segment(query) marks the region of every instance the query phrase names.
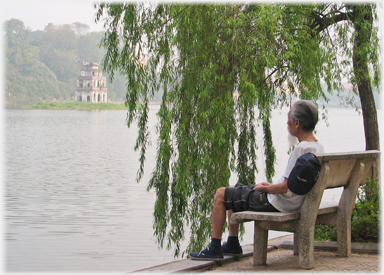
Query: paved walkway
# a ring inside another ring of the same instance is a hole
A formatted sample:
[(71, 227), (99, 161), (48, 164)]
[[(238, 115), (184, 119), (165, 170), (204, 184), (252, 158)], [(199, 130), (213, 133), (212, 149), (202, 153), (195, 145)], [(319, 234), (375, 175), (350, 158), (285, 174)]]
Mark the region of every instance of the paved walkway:
[(214, 266), (205, 269), (190, 271), (190, 273), (221, 273), (234, 272), (238, 273), (253, 272), (264, 272), (305, 273), (318, 273), (322, 272), (343, 273), (376, 273), (380, 272), (380, 255), (358, 254), (353, 253), (350, 257), (346, 258), (338, 257), (336, 252), (315, 252), (315, 268), (311, 270), (304, 270), (299, 268), (298, 261), (298, 256), (293, 255), (292, 250), (281, 249), (269, 252), (267, 258), (267, 266), (252, 266), (253, 257), (246, 257), (239, 260), (220, 266)]
[(270, 240), (268, 244), (270, 250), (267, 255), (267, 266), (253, 266), (252, 262), (253, 246), (249, 245), (243, 246), (244, 255), (241, 259), (236, 260), (231, 257), (225, 257), (221, 266), (214, 262), (210, 261), (195, 261), (187, 259), (173, 262), (166, 264), (146, 269), (133, 272), (134, 273), (154, 273), (159, 274), (182, 273), (246, 273), (250, 272), (307, 273), (379, 273), (381, 270), (381, 257), (379, 254), (379, 245), (375, 244), (352, 244), (352, 255), (347, 258), (337, 256), (336, 243), (328, 242), (316, 242), (315, 247), (315, 268), (311, 270), (304, 270), (299, 268), (298, 263), (298, 256), (293, 255), (292, 245), (293, 241), (293, 235), (285, 236)]

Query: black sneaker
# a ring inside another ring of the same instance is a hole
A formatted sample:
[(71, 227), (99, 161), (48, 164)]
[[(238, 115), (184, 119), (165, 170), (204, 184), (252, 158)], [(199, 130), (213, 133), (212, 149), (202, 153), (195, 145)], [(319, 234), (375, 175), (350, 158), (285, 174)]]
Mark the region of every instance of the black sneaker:
[(223, 259), (223, 256), (222, 252), (216, 252), (209, 250), (209, 248), (208, 247), (199, 252), (193, 252), (189, 254), (188, 258), (192, 259), (193, 260), (200, 260), (204, 261), (208, 260), (219, 261)]
[(240, 245), (234, 245), (232, 246), (228, 245), (228, 242), (224, 242), (221, 248), (223, 255), (230, 256), (232, 256), (239, 257), (243, 255), (243, 253), (242, 249)]

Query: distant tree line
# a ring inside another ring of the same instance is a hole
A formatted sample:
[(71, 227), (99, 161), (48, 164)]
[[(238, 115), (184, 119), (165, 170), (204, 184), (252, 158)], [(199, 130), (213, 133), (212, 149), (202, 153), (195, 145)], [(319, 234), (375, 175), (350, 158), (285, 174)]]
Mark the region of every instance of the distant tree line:
[[(77, 22), (72, 24), (59, 25), (49, 24), (42, 30), (32, 31), (25, 26), (23, 22), (17, 19), (12, 19), (5, 22), (4, 27), (5, 49), (5, 76), (4, 99), (10, 104), (20, 104), (33, 103), (41, 101), (64, 100), (70, 101), (76, 88), (76, 78), (83, 66), (82, 61), (101, 62), (105, 53), (104, 49), (99, 47), (99, 43), (105, 32), (90, 32), (88, 25)], [(108, 98), (114, 100), (125, 99), (126, 89), (125, 78), (117, 72), (112, 82), (107, 83), (108, 93)]]

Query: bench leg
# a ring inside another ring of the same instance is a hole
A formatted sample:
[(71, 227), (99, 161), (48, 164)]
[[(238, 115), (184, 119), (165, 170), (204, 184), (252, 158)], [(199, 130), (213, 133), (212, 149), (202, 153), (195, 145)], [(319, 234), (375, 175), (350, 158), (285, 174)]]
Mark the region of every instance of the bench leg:
[(258, 226), (256, 221), (255, 220), (254, 227), (254, 246), (253, 261), (253, 265), (266, 265), (268, 240), (268, 230), (263, 229)]
[(313, 230), (309, 230), (300, 232), (298, 236), (299, 258), (299, 264), (300, 268), (307, 269), (313, 269), (314, 267), (314, 227)]
[(366, 178), (366, 174), (370, 166), (371, 165), (366, 165), (360, 160), (356, 162), (354, 169), (348, 185), (344, 187), (344, 189), (339, 205), (339, 210), (337, 214), (337, 221), (336, 225), (337, 231), (337, 236), (338, 250), (339, 256), (344, 257), (349, 257), (351, 253), (351, 218), (353, 209), (355, 204), (354, 203), (358, 189), (359, 185), (364, 182)]
[(349, 257), (351, 254), (351, 219), (343, 219), (342, 221), (338, 219), (337, 226), (337, 235), (338, 255), (341, 257)]

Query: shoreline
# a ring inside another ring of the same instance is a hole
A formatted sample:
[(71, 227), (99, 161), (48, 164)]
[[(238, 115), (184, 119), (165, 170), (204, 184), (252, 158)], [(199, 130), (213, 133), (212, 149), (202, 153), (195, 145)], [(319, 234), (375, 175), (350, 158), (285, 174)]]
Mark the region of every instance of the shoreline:
[[(127, 110), (128, 112), (128, 108), (125, 104), (125, 102), (114, 102), (102, 103), (80, 102), (40, 102), (35, 104), (13, 104), (7, 103), (3, 105), (3, 109), (49, 109), (53, 110), (57, 109), (64, 110)], [(142, 109), (144, 105), (141, 103), (137, 103), (135, 107), (139, 110)], [(148, 105), (158, 105), (158, 102), (149, 102)]]
[(66, 109), (87, 110), (101, 110), (105, 109), (120, 110), (125, 110), (129, 109), (124, 105), (126, 104), (104, 103), (100, 103), (78, 102), (68, 102), (64, 103), (46, 102), (40, 102), (40, 103), (29, 105), (25, 105), (21, 108), (24, 109)]

